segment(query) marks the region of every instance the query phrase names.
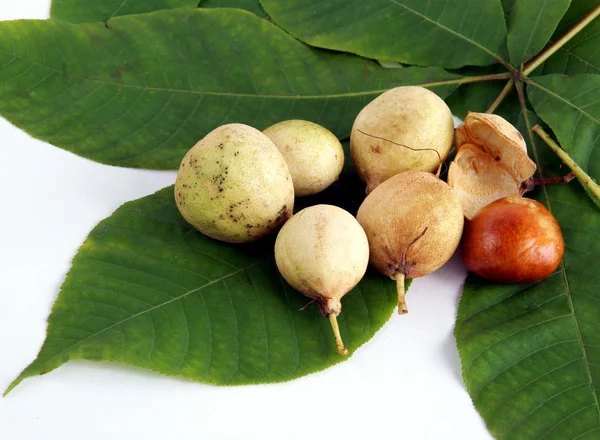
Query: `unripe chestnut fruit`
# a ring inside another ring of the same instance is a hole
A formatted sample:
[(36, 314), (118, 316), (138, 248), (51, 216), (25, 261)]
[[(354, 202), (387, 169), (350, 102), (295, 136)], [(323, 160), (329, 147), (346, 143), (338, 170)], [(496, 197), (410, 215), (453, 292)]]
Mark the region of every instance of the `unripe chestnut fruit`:
[(561, 230), (554, 216), (540, 203), (531, 199), (516, 197), (507, 197), (495, 201), (486, 206), (470, 221), (466, 222), (461, 245), (462, 256), (467, 269), (488, 280), (505, 283), (523, 283), (539, 281), (551, 275), (559, 265), (564, 252), (564, 242)]

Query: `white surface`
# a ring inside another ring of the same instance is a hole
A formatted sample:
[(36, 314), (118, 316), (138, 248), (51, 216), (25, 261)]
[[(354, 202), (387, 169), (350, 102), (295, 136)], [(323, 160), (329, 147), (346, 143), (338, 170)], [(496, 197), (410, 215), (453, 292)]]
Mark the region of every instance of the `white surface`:
[[(460, 367), (452, 331), (464, 269), (456, 257), (436, 274), (415, 281), (408, 295), (409, 315), (392, 319), (376, 337), (346, 362), (326, 371), (283, 384), (222, 388), (187, 382), (117, 365), (87, 362), (71, 362), (46, 375), (26, 380), (6, 398), (0, 400), (0, 440), (201, 439), (408, 439), (481, 440), (492, 439), (471, 403), (460, 378)], [(0, 118), (0, 386), (2, 390), (34, 359), (45, 337), (46, 319), (71, 259), (91, 228), (124, 202), (146, 195), (174, 182), (175, 172), (154, 172), (110, 167), (96, 164), (34, 139)], [(0, 20), (19, 18), (45, 18), (48, 13), (50, 0), (1, 0)]]

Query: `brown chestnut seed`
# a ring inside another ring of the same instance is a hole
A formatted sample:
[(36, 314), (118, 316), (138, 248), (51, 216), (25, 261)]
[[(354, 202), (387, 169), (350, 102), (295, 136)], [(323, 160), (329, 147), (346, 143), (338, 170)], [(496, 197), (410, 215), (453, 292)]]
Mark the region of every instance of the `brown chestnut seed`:
[(486, 279), (497, 282), (510, 283), (523, 283), (539, 281), (551, 275), (559, 265), (564, 252), (564, 242), (560, 227), (552, 214), (540, 203), (531, 199), (515, 197), (507, 197), (493, 202), (485, 207), (470, 221), (466, 222), (461, 247), (464, 263), (469, 270)]

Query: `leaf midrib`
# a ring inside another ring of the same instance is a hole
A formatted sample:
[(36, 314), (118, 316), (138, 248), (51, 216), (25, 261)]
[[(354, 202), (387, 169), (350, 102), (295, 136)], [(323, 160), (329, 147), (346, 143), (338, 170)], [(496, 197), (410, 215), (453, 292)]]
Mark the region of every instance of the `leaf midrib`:
[[(579, 112), (595, 123), (600, 125), (600, 120), (596, 119), (590, 114), (584, 111), (584, 110), (573, 103), (552, 91), (547, 89), (534, 81), (533, 79), (529, 78), (527, 80), (527, 84), (535, 87), (541, 90)], [(583, 74), (586, 75), (595, 75), (593, 74)], [(537, 159), (537, 152), (536, 154), (536, 161)], [(531, 147), (535, 150), (534, 146)], [(547, 193), (544, 191), (545, 195)], [(533, 141), (533, 139), (530, 140)]]
[[(595, 383), (592, 376), (586, 348), (582, 338), (578, 320), (575, 311), (572, 299), (572, 293), (563, 258), (560, 263), (560, 272), (562, 273), (565, 286), (565, 290), (569, 305), (579, 344), (580, 344), (589, 384), (591, 392), (598, 415), (600, 416), (600, 405), (595, 390)], [(526, 126), (530, 143), (536, 163), (539, 163), (539, 155), (536, 146), (530, 121), (527, 115), (527, 109), (523, 107), (523, 102), (521, 102), (521, 109)], [(549, 211), (554, 215), (551, 202), (546, 189), (545, 185), (542, 185), (543, 194)], [(542, 168), (538, 166), (538, 171), (541, 178), (545, 178)]]
[(106, 22), (117, 15), (125, 5), (126, 4), (128, 0), (123, 0), (119, 6), (116, 9), (106, 20)]
[(539, 9), (534, 26), (531, 30), (527, 43), (523, 52), (523, 58), (524, 58), (522, 62), (527, 60), (525, 58), (530, 47), (533, 36), (539, 24), (540, 18), (548, 0), (544, 0), (544, 2), (543, 6)]
[[(84, 82), (91, 82), (124, 88), (174, 93), (179, 93), (195, 95), (223, 96), (232, 97), (242, 97), (260, 99), (290, 99), (294, 100), (303, 99), (321, 99), (342, 98), (375, 95), (383, 93), (390, 89), (388, 88), (355, 92), (350, 92), (334, 94), (320, 95), (272, 95), (226, 92), (198, 91), (193, 90), (177, 89), (165, 87), (153, 87), (114, 82), (104, 80), (96, 78), (75, 76), (51, 66), (34, 61), (24, 56), (18, 55), (4, 49), (0, 49), (0, 52), (9, 54), (16, 59), (20, 59), (33, 65), (48, 69), (72, 79)], [(414, 84), (418, 86), (429, 87), (435, 87), (447, 85), (458, 84), (462, 81), (462, 77), (457, 79), (444, 80), (427, 83)]]

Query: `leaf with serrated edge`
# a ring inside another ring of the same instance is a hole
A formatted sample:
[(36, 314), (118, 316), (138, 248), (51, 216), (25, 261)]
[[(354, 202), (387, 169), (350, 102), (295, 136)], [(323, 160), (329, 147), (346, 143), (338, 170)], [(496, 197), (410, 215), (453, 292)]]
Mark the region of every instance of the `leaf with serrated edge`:
[[(286, 381), (327, 368), (348, 358), (337, 354), (329, 321), (321, 316), (315, 304), (299, 312), (310, 300), (292, 289), (279, 275), (273, 260), (273, 237), (251, 245), (229, 245), (209, 239), (193, 229), (182, 218), (175, 205), (172, 186), (150, 196), (125, 204), (92, 231), (76, 255), (49, 317), (47, 338), (36, 360), (24, 370), (10, 386), (7, 393), (25, 378), (49, 372), (70, 360), (79, 359), (117, 362), (195, 381), (219, 385), (237, 385)], [(343, 298), (343, 312), (338, 318), (341, 332), (347, 347), (353, 352), (372, 337), (391, 316), (397, 301), (394, 282), (370, 270), (360, 284)], [(356, 208), (361, 202), (347, 197), (346, 191), (359, 180), (348, 172), (342, 179), (311, 202), (330, 202), (334, 199), (349, 209)]]
[[(530, 78), (527, 90), (529, 99), (537, 114), (553, 131), (561, 146), (578, 165), (584, 171), (596, 180), (600, 179), (600, 75), (586, 74), (574, 75), (576, 76), (549, 75)], [(600, 200), (596, 197), (592, 198), (600, 207)]]
[[(467, 279), (459, 307), (455, 334), (463, 368), (463, 379), (477, 409), (484, 419), (491, 433), (498, 439), (534, 439), (555, 440), (597, 438), (600, 427), (600, 409), (598, 402), (600, 387), (600, 336), (597, 331), (597, 323), (600, 316), (600, 302), (595, 279), (600, 271), (600, 242), (588, 239), (600, 226), (600, 213), (576, 183), (565, 185), (551, 185), (535, 192), (535, 198), (545, 203), (557, 218), (563, 230), (566, 246), (564, 260), (555, 274), (536, 284), (491, 284), (471, 275)], [(529, 134), (529, 145), (542, 171), (552, 166), (558, 174), (557, 157)], [(529, 112), (527, 127), (531, 128), (534, 116)], [(523, 124), (517, 124), (523, 132), (528, 131)]]
[(129, 0), (102, 0), (98, 1), (80, 0), (52, 0), (50, 16), (54, 19), (74, 23), (87, 23), (105, 21), (117, 16), (129, 15), (152, 12), (159, 10), (183, 7), (194, 7), (198, 4), (198, 0), (155, 0), (151, 1)]
[(510, 14), (507, 42), (511, 63), (517, 67), (534, 56), (546, 45), (569, 6), (572, 0), (517, 0), (514, 4)]
[(261, 0), (261, 4), (274, 22), (301, 40), (313, 46), (358, 54), (367, 58), (398, 61), (404, 63), (455, 68), (467, 65), (487, 65), (506, 58), (505, 36), (506, 28), (503, 11), (499, 0), (428, 0), (361, 0), (349, 2), (345, 0)]
[(109, 21), (109, 29), (102, 24), (75, 25), (50, 21), (16, 21), (0, 23), (0, 114), (31, 135), (90, 159), (112, 165), (166, 169), (177, 168), (183, 155), (210, 130), (227, 122), (241, 122), (263, 129), (276, 122), (292, 118), (311, 120), (328, 128), (341, 138), (348, 136), (354, 118), (365, 105), (385, 90), (402, 85), (425, 85), (443, 97), (453, 91), (460, 76), (435, 68), (385, 69), (375, 62), (344, 54), (333, 54), (311, 49), (269, 22), (239, 9), (189, 9), (185, 8), (116, 18)]

